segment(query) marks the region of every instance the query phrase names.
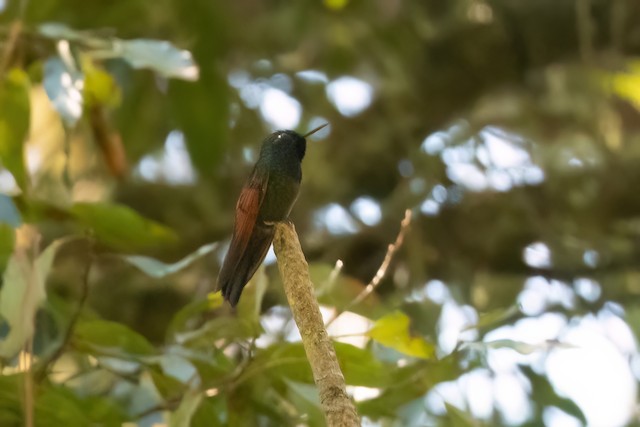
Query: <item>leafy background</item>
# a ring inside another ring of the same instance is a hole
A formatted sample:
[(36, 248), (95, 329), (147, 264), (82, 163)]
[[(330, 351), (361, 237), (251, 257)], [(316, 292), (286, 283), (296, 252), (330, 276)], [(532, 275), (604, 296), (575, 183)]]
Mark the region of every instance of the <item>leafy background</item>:
[[(633, 0), (486, 0), (235, 2), (22, 0), (0, 2), (0, 265), (4, 271), (0, 299), (0, 426), (99, 425), (324, 425), (319, 404), (271, 256), (248, 288), (234, 313), (211, 291), (229, 238), (236, 197), (265, 135), (282, 126), (303, 132), (326, 121), (332, 126), (309, 141), (302, 192), (292, 215), (301, 239), (346, 378), (366, 425), (493, 426), (497, 425), (610, 426), (637, 425), (640, 204), (635, 191), (640, 182), (640, 64), (640, 4)], [(380, 271), (373, 294), (357, 297)]]

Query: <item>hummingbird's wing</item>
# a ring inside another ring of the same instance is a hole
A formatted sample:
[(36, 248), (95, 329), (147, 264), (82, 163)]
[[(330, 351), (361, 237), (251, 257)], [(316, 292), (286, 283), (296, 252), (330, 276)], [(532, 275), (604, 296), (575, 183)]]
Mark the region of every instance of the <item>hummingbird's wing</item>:
[(239, 300), (242, 289), (251, 278), (265, 257), (272, 240), (274, 232), (273, 227), (257, 223), (260, 209), (266, 193), (269, 177), (268, 170), (256, 167), (243, 188), (236, 206), (235, 224), (229, 250), (227, 254), (218, 278), (218, 285), (225, 299), (235, 306)]

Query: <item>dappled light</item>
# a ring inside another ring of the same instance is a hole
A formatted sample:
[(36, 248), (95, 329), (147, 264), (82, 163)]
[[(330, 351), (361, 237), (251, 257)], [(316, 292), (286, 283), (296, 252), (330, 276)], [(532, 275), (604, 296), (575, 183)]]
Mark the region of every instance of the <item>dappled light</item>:
[(326, 89), (328, 98), (343, 116), (351, 117), (359, 114), (371, 104), (373, 96), (373, 90), (372, 86), (364, 81), (354, 77), (349, 76), (345, 76), (329, 82)]

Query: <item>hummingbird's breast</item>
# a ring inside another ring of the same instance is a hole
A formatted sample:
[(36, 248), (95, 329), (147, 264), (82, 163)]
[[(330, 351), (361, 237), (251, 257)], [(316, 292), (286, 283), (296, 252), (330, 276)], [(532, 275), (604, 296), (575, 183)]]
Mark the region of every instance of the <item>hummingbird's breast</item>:
[(272, 222), (285, 220), (289, 215), (299, 193), (300, 181), (290, 176), (277, 173), (270, 173), (267, 189), (260, 211), (260, 220), (265, 221)]

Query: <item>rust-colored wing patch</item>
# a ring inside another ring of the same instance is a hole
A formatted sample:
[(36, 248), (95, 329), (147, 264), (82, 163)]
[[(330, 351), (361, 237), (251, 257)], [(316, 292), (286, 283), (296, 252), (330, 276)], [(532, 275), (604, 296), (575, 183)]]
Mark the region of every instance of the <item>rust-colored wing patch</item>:
[[(230, 287), (235, 287), (237, 281), (242, 275), (237, 270), (243, 258), (247, 256), (246, 251), (256, 227), (257, 218), (266, 192), (269, 176), (268, 172), (255, 167), (247, 182), (243, 188), (237, 203), (234, 228), (231, 243), (218, 278), (218, 283), (225, 296), (231, 291)], [(242, 287), (247, 283), (242, 283)]]

